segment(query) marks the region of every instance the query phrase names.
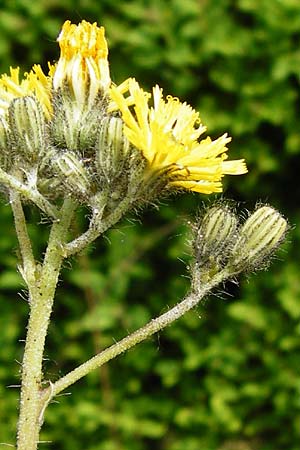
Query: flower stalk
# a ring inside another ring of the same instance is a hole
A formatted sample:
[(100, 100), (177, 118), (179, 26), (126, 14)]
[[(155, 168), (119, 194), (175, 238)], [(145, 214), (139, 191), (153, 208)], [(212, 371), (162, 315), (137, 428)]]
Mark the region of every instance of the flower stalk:
[(31, 186), (27, 185), (23, 183), (12, 175), (6, 172), (0, 168), (0, 184), (1, 184), (22, 195), (25, 199), (29, 200), (37, 206), (43, 212), (48, 216), (53, 219), (57, 219), (58, 215), (58, 209), (52, 204), (36, 189)]
[(139, 343), (147, 339), (156, 333), (162, 330), (196, 306), (211, 290), (228, 277), (227, 271), (221, 271), (205, 284), (200, 284), (195, 281), (193, 291), (180, 302), (163, 314), (153, 319), (144, 326), (98, 354), (67, 374), (56, 382), (50, 385), (44, 393), (46, 401), (49, 402), (49, 397), (52, 399), (61, 392), (92, 371), (100, 367), (107, 362), (130, 349)]
[(63, 253), (66, 258), (76, 254), (85, 248), (94, 241), (101, 235), (110, 228), (118, 222), (126, 212), (130, 209), (131, 201), (130, 197), (122, 200), (116, 208), (116, 209), (103, 218), (103, 211), (106, 205), (107, 204), (102, 205), (102, 208), (98, 209), (99, 208), (95, 209), (92, 218), (91, 218), (88, 230), (84, 233), (70, 242), (65, 244), (63, 248)]
[(18, 239), (21, 255), (23, 265), (19, 269), (24, 280), (29, 289), (33, 289), (36, 283), (35, 272), (36, 274), (36, 265), (33, 253), (30, 239), (28, 234), (25, 217), (21, 200), (19, 194), (14, 191), (10, 191), (10, 203), (13, 213), (15, 225), (15, 228)]
[[(30, 307), (30, 312), (24, 353), (22, 367), (22, 379), (20, 403), (20, 411), (18, 424), (17, 441), (17, 450), (35, 450), (38, 444), (40, 428), (42, 424), (42, 419), (40, 418), (41, 404), (42, 380), (42, 364), (45, 341), (49, 323), (56, 288), (63, 258), (62, 251), (62, 246), (66, 241), (74, 209), (74, 204), (70, 200), (66, 200), (60, 212), (60, 220), (53, 224), (49, 238), (49, 242), (40, 274), (33, 283), (28, 283)], [(20, 247), (24, 249), (28, 247), (24, 234), (19, 233)]]

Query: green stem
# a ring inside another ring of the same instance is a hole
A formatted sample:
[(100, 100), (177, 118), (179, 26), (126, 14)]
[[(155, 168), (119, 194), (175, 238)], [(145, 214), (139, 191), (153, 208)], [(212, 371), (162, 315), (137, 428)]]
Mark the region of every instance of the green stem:
[(58, 212), (57, 208), (53, 205), (42, 195), (35, 189), (24, 184), (13, 176), (7, 173), (2, 169), (0, 167), (0, 183), (5, 185), (12, 190), (16, 191), (26, 199), (31, 201), (37, 205), (41, 210), (49, 216), (55, 219), (58, 217)]
[(187, 297), (168, 311), (153, 320), (130, 335), (101, 352), (66, 375), (57, 381), (44, 391), (44, 395), (48, 402), (52, 398), (93, 370), (97, 368), (151, 336), (164, 328), (196, 306), (209, 291), (227, 278), (228, 274), (225, 270), (217, 274), (209, 281), (202, 286), (200, 286), (197, 280), (193, 283), (194, 289)]
[(20, 270), (24, 280), (29, 288), (33, 288), (35, 284), (36, 280), (35, 275), (36, 270), (36, 266), (34, 258), (30, 239), (27, 231), (26, 222), (22, 205), (19, 194), (14, 191), (10, 191), (10, 203), (12, 208), (14, 219), (16, 232), (18, 239), (22, 260), (22, 267)]
[(17, 445), (17, 450), (36, 450), (38, 444), (40, 428), (43, 420), (41, 416), (42, 368), (42, 363), (45, 340), (52, 308), (54, 296), (63, 258), (62, 251), (62, 247), (66, 240), (70, 224), (74, 209), (74, 205), (70, 200), (66, 200), (61, 210), (60, 220), (54, 223), (50, 232), (49, 243), (46, 252), (43, 265), (39, 279), (34, 286), (29, 286), (30, 302), (31, 307), (22, 367), (22, 382), (20, 402), (20, 411), (18, 424)]
[(70, 242), (64, 246), (64, 257), (68, 257), (73, 255), (79, 252), (85, 248), (91, 243), (96, 240), (99, 236), (111, 227), (121, 219), (123, 215), (127, 212), (130, 207), (132, 200), (130, 197), (125, 197), (120, 203), (115, 210), (103, 218), (103, 211), (104, 210), (100, 209), (94, 213), (90, 222), (90, 225), (88, 230), (77, 238)]

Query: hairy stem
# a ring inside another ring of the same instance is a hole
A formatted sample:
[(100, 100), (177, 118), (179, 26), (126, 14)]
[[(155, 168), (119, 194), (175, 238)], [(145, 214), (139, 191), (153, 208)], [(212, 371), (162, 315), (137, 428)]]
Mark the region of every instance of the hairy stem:
[(98, 368), (110, 360), (141, 342), (167, 326), (183, 315), (198, 304), (205, 295), (213, 288), (228, 277), (227, 272), (223, 271), (217, 274), (209, 281), (201, 286), (196, 282), (194, 285), (194, 290), (183, 300), (165, 313), (154, 319), (144, 326), (98, 354), (69, 373), (57, 381), (44, 391), (45, 399), (49, 399), (49, 395), (52, 398), (96, 368)]
[(111, 227), (121, 219), (123, 215), (127, 212), (129, 208), (131, 203), (131, 197), (126, 198), (121, 201), (119, 205), (107, 216), (103, 218), (102, 215), (104, 211), (100, 210), (94, 213), (90, 223), (89, 229), (79, 237), (70, 242), (64, 246), (64, 256), (68, 257), (75, 254), (79, 252), (85, 248), (91, 243), (96, 240), (99, 236)]
[(30, 239), (28, 233), (23, 209), (19, 194), (14, 191), (10, 191), (10, 203), (12, 208), (14, 219), (16, 232), (19, 244), (22, 261), (22, 266), (20, 270), (24, 280), (29, 288), (30, 289), (34, 288), (36, 281), (35, 274), (36, 268), (36, 264), (34, 258)]
[(52, 227), (42, 269), (35, 285), (29, 286), (30, 306), (31, 306), (23, 360), (22, 369), (22, 381), (20, 403), (20, 411), (18, 424), (17, 445), (17, 450), (36, 450), (38, 444), (39, 432), (43, 419), (41, 412), (42, 404), (41, 399), (42, 385), (42, 362), (45, 340), (52, 308), (54, 296), (63, 259), (62, 252), (62, 246), (66, 240), (74, 208), (73, 204), (70, 200), (66, 200), (61, 210), (60, 220), (54, 223)]
[(30, 187), (23, 183), (19, 180), (13, 176), (7, 173), (2, 169), (0, 167), (0, 183), (5, 185), (10, 189), (16, 191), (26, 199), (31, 201), (35, 204), (46, 214), (50, 217), (57, 219), (58, 217), (58, 212), (57, 208), (53, 205), (42, 195), (38, 191), (32, 187)]

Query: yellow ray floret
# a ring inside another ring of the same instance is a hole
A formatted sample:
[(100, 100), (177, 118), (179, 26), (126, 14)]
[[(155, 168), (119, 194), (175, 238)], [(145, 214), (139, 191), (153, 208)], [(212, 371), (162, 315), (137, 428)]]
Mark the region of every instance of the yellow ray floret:
[[(134, 79), (129, 79), (117, 87), (113, 86), (110, 90), (111, 99), (110, 110), (120, 110), (124, 124), (124, 132), (126, 136), (133, 145), (142, 151), (149, 164), (149, 169), (155, 172), (163, 173), (167, 175), (169, 187), (177, 187), (208, 194), (214, 192), (222, 192), (221, 178), (226, 174), (237, 175), (246, 173), (247, 169), (244, 160), (225, 161), (227, 149), (226, 145), (231, 139), (225, 134), (214, 141), (209, 137), (199, 140), (200, 136), (207, 130), (202, 124), (199, 115), (192, 107), (170, 96), (164, 99), (161, 90), (157, 85), (153, 89), (153, 95), (145, 92)], [(152, 106), (148, 106), (151, 97), (153, 101)]]
[(0, 77), (0, 115), (4, 115), (12, 101), (16, 98), (32, 95), (36, 96), (43, 108), (46, 118), (49, 119), (52, 111), (51, 102), (51, 95), (52, 75), (55, 67), (49, 64), (49, 74), (46, 76), (39, 65), (34, 65), (31, 71), (24, 74), (24, 78), (20, 81), (19, 68), (10, 68), (10, 75), (5, 74)]
[(65, 82), (67, 82), (77, 102), (81, 105), (87, 102), (90, 107), (99, 91), (106, 91), (109, 87), (111, 82), (110, 78), (108, 60), (108, 49), (103, 27), (98, 27), (96, 23), (91, 24), (83, 20), (79, 25), (71, 24), (70, 21), (66, 21), (63, 26), (61, 32), (58, 37), (61, 53), (53, 78), (53, 82), (54, 90), (64, 86)]

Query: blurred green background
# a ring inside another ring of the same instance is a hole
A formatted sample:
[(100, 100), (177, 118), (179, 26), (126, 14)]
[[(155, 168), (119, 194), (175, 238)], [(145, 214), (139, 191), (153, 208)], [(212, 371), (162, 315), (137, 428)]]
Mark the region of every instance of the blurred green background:
[[(232, 159), (246, 157), (250, 174), (242, 177), (227, 177), (223, 196), (238, 199), (242, 208), (253, 208), (257, 200), (269, 202), (285, 214), (293, 226), (288, 242), (268, 272), (261, 272), (252, 277), (242, 277), (239, 286), (231, 283), (220, 289), (215, 296), (159, 335), (105, 366), (70, 388), (71, 395), (61, 396), (49, 407), (41, 439), (54, 442), (41, 444), (42, 449), (72, 450), (300, 450), (300, 343), (299, 218), (300, 182), (300, 5), (299, 0), (147, 0), (115, 1), (1, 0), (0, 5), (0, 73), (7, 72), (10, 65), (20, 65), (25, 72), (34, 63), (41, 63), (44, 68), (59, 57), (55, 40), (65, 19), (77, 22), (84, 19), (105, 25), (109, 44), (112, 77), (116, 83), (134, 75), (146, 89), (160, 83), (164, 91), (192, 104), (198, 110), (212, 137), (217, 137), (226, 131), (234, 138), (229, 151)], [(194, 217), (205, 198), (199, 195), (186, 194), (163, 200), (158, 209), (149, 208), (126, 219), (78, 259), (66, 264), (57, 297), (45, 357), (45, 377), (53, 380), (163, 311), (183, 296), (189, 286), (187, 266), (189, 259), (187, 220)], [(17, 247), (9, 206), (3, 201), (1, 205), (0, 268), (0, 442), (14, 444), (19, 389), (7, 387), (18, 384), (28, 310), (21, 280), (15, 271), (17, 263)], [(48, 231), (48, 225), (33, 225), (39, 218), (38, 212), (27, 212), (36, 249), (42, 254)], [(78, 229), (85, 228), (84, 214), (78, 222)]]

